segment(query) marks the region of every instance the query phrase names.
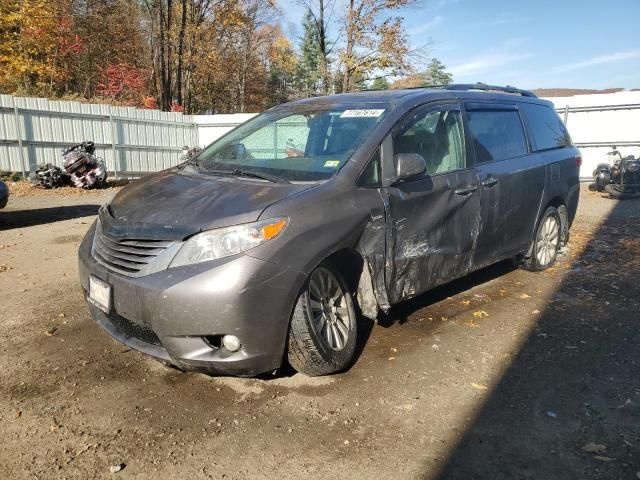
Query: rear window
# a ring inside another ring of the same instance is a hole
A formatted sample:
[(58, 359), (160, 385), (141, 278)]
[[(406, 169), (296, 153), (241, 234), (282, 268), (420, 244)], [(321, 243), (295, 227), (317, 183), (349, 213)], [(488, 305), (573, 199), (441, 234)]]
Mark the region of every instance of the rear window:
[(470, 130), (473, 136), (477, 163), (483, 163), (502, 160), (523, 155), (528, 153), (525, 135), (518, 111), (514, 110), (474, 110), (468, 111), (468, 121)]
[(522, 104), (521, 107), (525, 116), (529, 130), (531, 133), (536, 150), (545, 150), (564, 147), (571, 145), (571, 138), (565, 126), (555, 111), (548, 106), (532, 104)]

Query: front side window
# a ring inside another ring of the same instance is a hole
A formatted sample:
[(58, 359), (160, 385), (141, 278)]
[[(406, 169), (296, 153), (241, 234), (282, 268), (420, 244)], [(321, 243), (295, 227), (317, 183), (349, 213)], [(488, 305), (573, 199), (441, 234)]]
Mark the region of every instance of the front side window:
[(357, 105), (314, 105), (302, 107), (277, 109), (258, 116), (207, 147), (194, 161), (203, 173), (231, 172), (237, 169), (248, 173), (263, 174), (289, 181), (320, 181), (332, 177), (367, 138), (384, 117), (389, 106), (385, 104), (361, 104)]
[(571, 145), (571, 139), (565, 125), (555, 111), (550, 107), (542, 105), (532, 104), (522, 104), (521, 107), (524, 112), (530, 132), (533, 138), (535, 144), (536, 150), (545, 150), (564, 147)]
[(425, 160), (427, 167), (426, 174), (432, 175), (465, 168), (465, 158), (462, 123), (460, 112), (453, 110), (418, 112), (398, 131), (393, 136), (393, 148), (394, 154), (403, 153), (411, 153), (420, 154)]
[(503, 160), (527, 154), (528, 152), (526, 140), (520, 116), (517, 110), (470, 110), (467, 115), (469, 127), (474, 140), (474, 146), (477, 163), (483, 163)]
[(380, 146), (373, 154), (364, 170), (362, 172), (357, 182), (358, 186), (365, 187), (377, 187), (381, 185), (381, 159)]

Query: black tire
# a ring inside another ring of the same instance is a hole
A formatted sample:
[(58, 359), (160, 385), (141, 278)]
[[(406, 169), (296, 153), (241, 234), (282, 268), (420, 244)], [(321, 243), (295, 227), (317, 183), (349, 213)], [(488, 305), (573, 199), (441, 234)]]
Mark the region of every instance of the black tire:
[(634, 199), (640, 198), (640, 192), (625, 192), (618, 190), (614, 184), (610, 184), (605, 186), (605, 190), (611, 198), (619, 200)]
[[(548, 207), (540, 218), (535, 232), (529, 257), (525, 259), (521, 266), (528, 271), (542, 271), (551, 267), (556, 261), (559, 248), (561, 244), (562, 226), (560, 216), (556, 208), (552, 207)], [(549, 227), (555, 223), (555, 230)]]
[(40, 182), (36, 174), (36, 172), (30, 172), (29, 175), (29, 179), (30, 183), (34, 186), (36, 186), (40, 185)]
[[(291, 319), (287, 344), (287, 354), (290, 365), (297, 371), (309, 376), (319, 376), (339, 372), (349, 367), (353, 361), (357, 337), (357, 318), (352, 295), (342, 275), (326, 261), (320, 265), (311, 273), (298, 297)], [(323, 293), (319, 291), (319, 279), (329, 277), (333, 280), (325, 283), (335, 282), (335, 298), (330, 298), (331, 285), (327, 287)]]

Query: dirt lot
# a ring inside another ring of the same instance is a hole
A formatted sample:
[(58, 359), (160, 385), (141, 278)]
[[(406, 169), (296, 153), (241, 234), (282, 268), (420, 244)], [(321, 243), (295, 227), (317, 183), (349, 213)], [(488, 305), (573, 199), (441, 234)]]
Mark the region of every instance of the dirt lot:
[[(215, 378), (172, 370), (115, 342), (91, 322), (76, 279), (76, 249), (98, 208), (114, 191), (79, 195), (15, 196), (0, 217), (0, 478), (325, 478), (521, 478), (640, 479), (640, 288), (640, 201), (615, 202), (584, 190), (568, 254), (550, 271), (538, 274), (515, 270), (507, 264), (496, 265), (400, 306), (364, 335), (362, 352), (351, 371), (326, 378), (312, 379), (286, 373), (263, 379)], [(125, 468), (112, 475), (109, 467), (122, 464)]]

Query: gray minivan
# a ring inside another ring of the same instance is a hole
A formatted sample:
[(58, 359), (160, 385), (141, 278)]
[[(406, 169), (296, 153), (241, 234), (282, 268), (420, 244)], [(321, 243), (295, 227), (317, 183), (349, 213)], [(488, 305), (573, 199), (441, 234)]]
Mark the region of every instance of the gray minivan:
[(441, 88), (362, 92), (308, 99), (281, 105), (257, 116), (217, 140), (192, 159), (176, 167), (144, 177), (122, 189), (100, 212), (78, 250), (80, 279), (93, 317), (102, 328), (126, 345), (182, 369), (248, 376), (274, 371), (287, 361), (297, 370), (311, 376), (341, 371), (353, 363), (359, 315), (375, 319), (379, 311), (500, 260), (512, 258), (533, 271), (550, 267), (565, 242), (578, 205), (580, 156), (552, 105), (528, 91), (477, 84)]

